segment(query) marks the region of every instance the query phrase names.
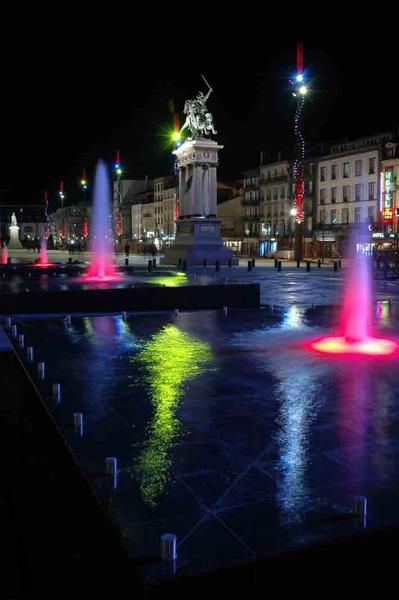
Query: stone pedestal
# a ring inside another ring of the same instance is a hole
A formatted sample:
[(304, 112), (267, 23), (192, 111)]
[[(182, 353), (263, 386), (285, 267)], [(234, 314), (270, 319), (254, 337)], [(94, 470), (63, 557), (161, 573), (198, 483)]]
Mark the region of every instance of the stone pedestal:
[(19, 236), (19, 226), (15, 225), (10, 225), (9, 228), (10, 239), (8, 245), (8, 249), (23, 249), (23, 247), (20, 241)]
[(176, 238), (174, 245), (165, 251), (165, 258), (161, 261), (166, 264), (177, 264), (178, 260), (186, 261), (187, 266), (203, 265), (205, 260), (208, 265), (215, 265), (217, 261), (221, 265), (227, 265), (230, 259), (233, 264), (238, 264), (238, 259), (233, 257), (231, 250), (224, 246), (220, 233), (221, 220), (217, 216), (217, 179), (218, 151), (224, 147), (219, 145), (215, 141), (201, 138), (197, 140), (187, 141), (174, 152), (178, 161), (180, 214), (177, 224)]

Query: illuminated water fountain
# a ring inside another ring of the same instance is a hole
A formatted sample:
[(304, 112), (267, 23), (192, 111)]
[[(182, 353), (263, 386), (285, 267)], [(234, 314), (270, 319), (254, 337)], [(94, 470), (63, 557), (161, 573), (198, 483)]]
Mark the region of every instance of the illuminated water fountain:
[(120, 281), (116, 273), (113, 257), (112, 239), (111, 209), (110, 205), (111, 191), (109, 179), (106, 166), (103, 161), (99, 161), (96, 171), (94, 187), (93, 207), (93, 211), (91, 223), (91, 241), (90, 245), (91, 257), (89, 267), (84, 278), (85, 281)]
[(1, 254), (1, 262), (3, 265), (8, 263), (8, 250), (7, 246), (3, 246)]
[(344, 291), (343, 306), (339, 336), (324, 337), (311, 343), (311, 348), (321, 353), (381, 356), (393, 354), (398, 349), (398, 344), (392, 340), (375, 337), (372, 332), (372, 283), (370, 269), (370, 259), (364, 255), (359, 255), (352, 259), (351, 263), (347, 270)]

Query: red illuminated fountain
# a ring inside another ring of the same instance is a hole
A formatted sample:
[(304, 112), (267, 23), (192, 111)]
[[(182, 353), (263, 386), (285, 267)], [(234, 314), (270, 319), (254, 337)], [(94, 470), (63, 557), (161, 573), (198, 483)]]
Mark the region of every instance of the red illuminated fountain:
[(55, 266), (55, 263), (51, 262), (48, 261), (47, 246), (47, 242), (45, 236), (43, 235), (41, 239), (41, 244), (40, 255), (39, 259), (35, 262), (34, 266), (40, 268), (45, 268)]
[(1, 263), (4, 265), (8, 263), (8, 250), (7, 246), (3, 246), (1, 256)]
[(122, 281), (121, 277), (117, 275), (113, 259), (111, 214), (110, 201), (111, 195), (109, 179), (106, 166), (103, 161), (99, 161), (96, 172), (94, 188), (93, 211), (91, 226), (91, 241), (90, 245), (91, 255), (90, 263), (87, 271), (83, 278), (84, 282), (115, 282)]
[(372, 333), (371, 313), (372, 309), (372, 295), (371, 290), (372, 286), (369, 260), (366, 256), (362, 255), (352, 259), (352, 263), (347, 269), (344, 293), (343, 307), (339, 336), (324, 337), (310, 343), (310, 347), (317, 352), (329, 354), (346, 355), (386, 356), (395, 353), (398, 349), (398, 344), (392, 340), (374, 337)]

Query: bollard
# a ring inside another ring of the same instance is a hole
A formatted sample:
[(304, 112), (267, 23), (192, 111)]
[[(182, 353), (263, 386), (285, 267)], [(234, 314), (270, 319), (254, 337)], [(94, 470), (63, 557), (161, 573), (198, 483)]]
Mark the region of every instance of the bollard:
[(203, 259), (203, 266), (206, 267), (207, 267), (207, 259)]
[(255, 260), (253, 257), (252, 262), (252, 267), (255, 268)]
[(306, 264), (306, 271), (309, 272), (310, 272), (310, 270), (311, 266), (309, 260)]
[(338, 263), (335, 261), (334, 260), (333, 266), (334, 272), (337, 272), (338, 268)]
[(248, 260), (248, 266), (247, 268), (248, 272), (252, 271), (252, 261), (250, 260)]
[(150, 258), (148, 261), (147, 270), (149, 273), (152, 272), (153, 269), (152, 268), (153, 266), (152, 261)]
[(126, 320), (127, 318), (127, 313), (128, 312), (124, 311), (123, 310), (122, 315), (123, 320)]
[(216, 272), (220, 271), (220, 262), (218, 261), (216, 261), (215, 266), (215, 270)]
[(115, 457), (107, 457), (105, 463), (105, 471), (106, 475), (108, 475), (112, 477), (113, 481), (113, 484), (114, 490), (117, 486), (117, 458)]
[(228, 314), (228, 308), (229, 307), (225, 306), (223, 308), (223, 314), (226, 315)]
[(275, 257), (274, 262), (274, 267), (277, 268), (278, 266), (278, 261)]
[(68, 263), (71, 264), (72, 264), (72, 258), (68, 258)]
[(338, 268), (341, 268), (342, 265), (341, 260), (340, 258), (338, 261)]
[(367, 497), (365, 496), (358, 495), (353, 497), (353, 507), (352, 512), (360, 518), (363, 527), (366, 527), (367, 523)]
[(179, 257), (177, 265), (177, 269), (180, 270), (182, 266), (182, 259), (180, 258)]
[(176, 560), (177, 556), (176, 551), (176, 542), (177, 538), (175, 534), (170, 533), (166, 533), (161, 536), (161, 556), (162, 560), (167, 560), (169, 561)]
[(12, 320), (11, 317), (7, 317), (6, 324), (7, 324), (7, 328), (11, 328), (12, 324)]
[(39, 362), (38, 365), (38, 373), (39, 379), (44, 380), (45, 378), (45, 363), (43, 362)]
[(11, 257), (8, 257), (7, 260), (7, 264), (10, 265), (11, 263)]
[(27, 359), (29, 362), (33, 362), (34, 355), (33, 351), (33, 347), (32, 346), (28, 346), (27, 349)]
[(13, 338), (17, 338), (18, 333), (17, 330), (17, 325), (13, 324), (15, 325), (12, 325), (11, 329), (11, 333)]
[(183, 260), (182, 265), (182, 271), (185, 272), (187, 271), (187, 264), (186, 260)]
[(279, 261), (277, 263), (277, 271), (279, 271), (280, 272), (282, 267), (282, 263), (283, 262)]
[(317, 264), (318, 268), (321, 268), (321, 261), (322, 260), (318, 259)]
[(74, 428), (74, 432), (77, 437), (83, 437), (83, 413), (79, 412), (73, 414)]
[(55, 399), (57, 403), (60, 403), (61, 397), (61, 384), (59, 383), (53, 383), (52, 386), (52, 395), (54, 399)]
[(124, 261), (125, 266), (128, 266), (129, 264), (129, 259), (127, 258), (125, 258)]
[(231, 268), (232, 266), (232, 260), (230, 257), (228, 260), (228, 267)]
[(300, 268), (300, 260), (298, 260), (296, 261), (297, 265), (297, 268)]
[(64, 319), (65, 323), (68, 325), (72, 324), (71, 323), (71, 317), (70, 315), (66, 315)]
[(23, 349), (24, 347), (24, 336), (23, 334), (19, 334), (18, 337), (18, 342), (19, 348)]
[(154, 258), (152, 260), (154, 270), (156, 267), (156, 258)]

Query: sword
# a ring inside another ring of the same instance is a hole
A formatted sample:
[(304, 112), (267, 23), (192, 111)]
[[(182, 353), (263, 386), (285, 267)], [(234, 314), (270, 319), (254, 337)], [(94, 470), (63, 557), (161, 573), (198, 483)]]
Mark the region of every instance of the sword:
[(206, 84), (210, 90), (212, 90), (211, 86), (210, 86), (205, 77), (202, 73), (201, 76)]

